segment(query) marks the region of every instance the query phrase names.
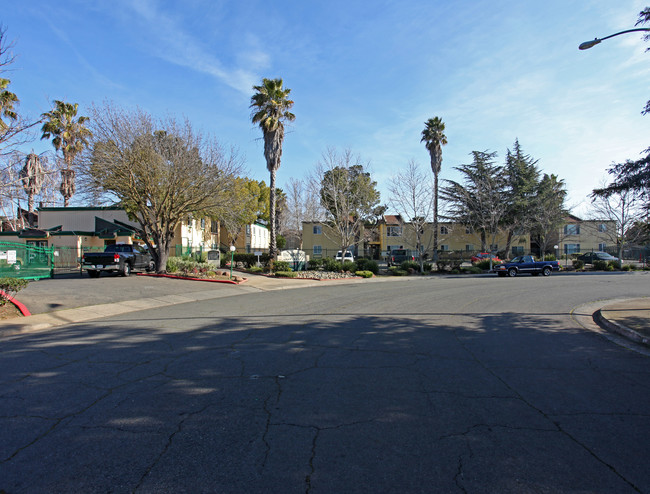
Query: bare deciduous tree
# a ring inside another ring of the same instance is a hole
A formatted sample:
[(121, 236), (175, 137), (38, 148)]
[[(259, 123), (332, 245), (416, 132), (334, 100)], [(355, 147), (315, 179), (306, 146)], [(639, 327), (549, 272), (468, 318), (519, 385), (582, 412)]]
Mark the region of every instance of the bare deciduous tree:
[[(0, 189), (0, 210), (6, 219), (6, 224), (13, 232), (29, 226), (35, 226), (26, 223), (24, 216), (18, 213), (22, 209), (25, 193), (27, 196), (27, 208), (30, 213), (34, 213), (36, 204), (54, 205), (57, 187), (56, 180), (59, 171), (54, 164), (55, 160), (49, 159), (46, 153), (39, 156), (32, 153), (28, 156), (16, 151), (6, 158), (6, 166), (0, 170), (0, 181), (3, 185)], [(36, 167), (31, 165), (36, 165), (34, 157), (38, 158)], [(32, 214), (27, 217), (32, 218)]]
[(323, 208), (320, 203), (318, 190), (314, 190), (307, 181), (291, 178), (286, 186), (286, 209), (280, 231), (290, 244), (302, 248), (302, 224), (306, 221), (321, 221), (325, 218)]
[(414, 160), (410, 160), (404, 170), (399, 172), (391, 178), (388, 189), (391, 195), (389, 203), (394, 210), (407, 220), (406, 227), (416, 240), (421, 271), (423, 270), (424, 253), (428, 247), (423, 242), (426, 226), (432, 220), (434, 208), (434, 188), (430, 180), (430, 175), (422, 172), (419, 166)]
[(368, 163), (364, 163), (359, 156), (354, 156), (350, 150), (346, 150), (341, 153), (332, 148), (328, 148), (323, 154), (321, 160), (317, 165), (312, 181), (313, 186), (319, 188), (320, 200), (325, 211), (330, 228), (324, 228), (323, 233), (338, 244), (343, 252), (360, 243), (363, 239), (361, 233), (364, 223), (373, 218), (376, 207), (380, 200), (380, 195), (376, 188), (376, 182), (372, 181), (369, 173), (364, 169), (364, 165), (368, 168)]
[(97, 188), (116, 197), (127, 212), (140, 225), (143, 238), (152, 252), (157, 272), (164, 272), (175, 229), (188, 215), (217, 217), (226, 209), (235, 177), (240, 175), (242, 163), (234, 150), (226, 151), (213, 139), (206, 138), (194, 129), (189, 121), (180, 122), (171, 117), (159, 120), (140, 110), (129, 111), (107, 104), (92, 109), (92, 150), (82, 170), (86, 177), (85, 185)]
[(598, 233), (617, 246), (619, 266), (622, 267), (624, 245), (628, 242), (633, 243), (639, 238), (643, 231), (635, 226), (648, 215), (640, 192), (630, 189), (614, 192), (607, 196), (592, 194), (592, 219), (615, 222), (616, 228), (612, 230), (607, 229), (607, 225)]

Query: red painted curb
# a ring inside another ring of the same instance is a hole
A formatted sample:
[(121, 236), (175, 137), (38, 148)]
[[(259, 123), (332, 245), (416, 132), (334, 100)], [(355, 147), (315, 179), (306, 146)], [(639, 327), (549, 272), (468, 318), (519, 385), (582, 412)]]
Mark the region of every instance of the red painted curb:
[(30, 312), (25, 305), (12, 297), (8, 296), (3, 290), (0, 290), (0, 292), (3, 296), (5, 298), (15, 306), (16, 306), (23, 316), (31, 316)]
[(139, 276), (162, 277), (176, 279), (181, 279), (186, 280), (207, 282), (220, 283), (234, 284), (238, 285), (249, 280), (246, 278), (239, 282), (230, 280), (223, 280), (200, 278), (188, 277), (173, 275), (166, 274), (148, 273), (137, 273), (138, 277)]

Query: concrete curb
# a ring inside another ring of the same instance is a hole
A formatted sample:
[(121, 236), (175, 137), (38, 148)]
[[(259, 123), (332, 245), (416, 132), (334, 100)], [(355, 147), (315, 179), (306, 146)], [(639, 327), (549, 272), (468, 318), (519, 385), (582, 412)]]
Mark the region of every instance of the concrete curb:
[(603, 328), (616, 333), (644, 346), (650, 347), (650, 339), (629, 328), (614, 321), (611, 321), (605, 318), (602, 314), (602, 309), (598, 309), (593, 315), (593, 318), (596, 323)]
[(23, 316), (28, 317), (26, 316), (31, 316), (31, 313), (25, 305), (11, 296), (7, 294), (4, 290), (0, 290), (0, 294), (2, 294), (3, 298), (4, 298), (11, 303), (20, 311)]

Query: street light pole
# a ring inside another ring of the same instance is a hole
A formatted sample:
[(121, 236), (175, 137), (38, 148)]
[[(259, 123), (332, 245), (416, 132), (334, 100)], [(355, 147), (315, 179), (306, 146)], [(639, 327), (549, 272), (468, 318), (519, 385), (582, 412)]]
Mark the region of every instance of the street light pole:
[(234, 245), (231, 245), (230, 248), (231, 255), (230, 272), (230, 278), (232, 281), (233, 273), (234, 255), (236, 248)]
[(645, 31), (646, 32), (650, 31), (650, 28), (636, 28), (632, 29), (623, 31), (607, 36), (603, 38), (596, 38), (593, 40), (584, 42), (579, 45), (579, 50), (585, 50), (590, 48), (598, 44), (602, 41), (622, 34), (633, 32)]

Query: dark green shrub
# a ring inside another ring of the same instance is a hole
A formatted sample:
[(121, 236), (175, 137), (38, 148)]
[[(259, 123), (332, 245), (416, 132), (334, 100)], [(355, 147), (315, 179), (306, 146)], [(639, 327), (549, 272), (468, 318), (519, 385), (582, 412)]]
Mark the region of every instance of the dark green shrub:
[(624, 271), (627, 271), (634, 270), (634, 266), (628, 265), (623, 265), (621, 269)]
[(356, 263), (357, 265), (357, 269), (361, 271), (370, 271), (374, 274), (378, 274), (379, 270), (379, 266), (377, 262), (373, 260), (369, 259), (361, 258), (362, 259), (357, 259)]
[(615, 270), (619, 268), (619, 261), (608, 261), (607, 266), (607, 271), (610, 271)]
[(579, 270), (584, 268), (584, 261), (577, 259), (572, 261), (572, 266), (573, 264), (574, 269)]
[(263, 268), (262, 267), (255, 266), (248, 268), (248, 270), (251, 273), (258, 273), (263, 272)]
[(553, 254), (546, 254), (543, 259), (545, 261), (556, 261), (557, 259), (555, 255)]
[(465, 260), (463, 252), (452, 252), (444, 251), (439, 253), (438, 265), (438, 269), (442, 271), (451, 268), (452, 272), (454, 270), (460, 271), (461, 265)]
[(344, 261), (342, 264), (342, 270), (346, 272), (350, 272), (353, 273), (357, 271), (357, 266), (356, 262), (348, 261)]
[[(233, 259), (236, 264), (240, 262), (247, 268), (257, 265), (258, 257), (253, 253), (234, 253)], [(261, 265), (267, 265), (270, 261), (270, 257), (268, 253), (264, 253), (259, 257)], [(221, 256), (223, 262), (229, 262), (231, 255), (229, 251)]]
[(276, 271), (275, 274), (276, 277), (295, 278), (297, 275), (297, 273), (292, 271)]
[(393, 267), (389, 268), (389, 273), (394, 276), (407, 276), (409, 273), (406, 271), (399, 268), (395, 266), (391, 266)]
[(323, 259), (319, 258), (317, 259), (310, 259), (308, 264), (308, 268), (311, 270), (318, 270), (322, 268), (323, 266)]
[[(487, 260), (483, 260), (477, 263), (475, 266), (476, 267), (483, 271), (486, 271), (490, 269), (490, 261), (489, 259)], [(501, 263), (494, 262), (492, 262), (492, 267), (493, 267)]]
[(336, 272), (341, 272), (342, 268), (342, 266), (341, 262), (334, 260), (336, 259), (326, 258), (323, 262), (323, 268), (325, 271)]
[(419, 272), (420, 270), (420, 266), (418, 262), (410, 260), (406, 260), (408, 261), (403, 261), (400, 265), (400, 269), (405, 271), (409, 271), (412, 270), (415, 272)]
[[(463, 273), (472, 274), (482, 274), (484, 270), (482, 269), (478, 266), (473, 266), (469, 267), (465, 267), (461, 269)], [(488, 266), (487, 270), (488, 268), (489, 270), (489, 264)]]
[(423, 262), (423, 271), (426, 272), (431, 272), (432, 270), (432, 264), (430, 263), (425, 262), (424, 264)]
[(355, 275), (360, 277), (367, 278), (372, 278), (373, 276), (373, 272), (368, 270), (358, 270), (360, 271), (356, 271)]
[(606, 261), (598, 260), (594, 260), (593, 265), (592, 263), (593, 267), (594, 270), (603, 271), (607, 269), (607, 263)]
[(5, 305), (9, 298), (13, 298), (15, 295), (17, 293), (28, 285), (28, 281), (20, 278), (2, 277), (0, 280), (0, 288), (4, 293), (4, 295), (0, 295), (0, 306)]
[(288, 261), (279, 261), (275, 260), (273, 264), (273, 272), (277, 273), (280, 272), (291, 272), (292, 270)]

